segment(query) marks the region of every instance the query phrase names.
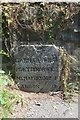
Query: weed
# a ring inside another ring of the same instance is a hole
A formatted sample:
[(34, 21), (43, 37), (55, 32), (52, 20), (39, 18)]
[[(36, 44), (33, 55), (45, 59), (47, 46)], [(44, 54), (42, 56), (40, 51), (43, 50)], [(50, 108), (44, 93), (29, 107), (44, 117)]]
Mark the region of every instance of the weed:
[[(78, 83), (77, 82), (73, 83), (69, 81), (69, 84), (68, 82), (71, 71), (70, 72), (70, 67), (71, 61), (77, 63), (77, 60), (68, 54), (66, 50), (64, 48), (60, 48), (60, 52), (61, 62), (60, 77), (60, 81), (61, 85), (60, 86), (63, 91), (64, 95), (64, 97), (69, 99), (70, 97), (71, 99), (71, 95), (72, 97), (76, 89), (77, 91), (78, 89)], [(79, 72), (78, 73), (79, 75)]]
[(11, 83), (11, 79), (9, 78), (11, 78), (8, 74), (7, 76), (3, 70), (0, 70), (0, 117), (3, 118), (8, 117), (8, 114), (11, 113), (14, 103), (20, 100), (20, 96), (15, 94), (11, 92), (10, 93), (10, 89), (9, 91), (7, 87), (9, 83), (10, 81)]

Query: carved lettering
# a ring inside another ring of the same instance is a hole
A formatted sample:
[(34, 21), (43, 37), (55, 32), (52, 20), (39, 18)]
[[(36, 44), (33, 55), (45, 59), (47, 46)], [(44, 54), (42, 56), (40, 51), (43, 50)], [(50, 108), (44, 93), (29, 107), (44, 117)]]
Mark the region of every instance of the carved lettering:
[(32, 91), (30, 90), (37, 92), (35, 91), (43, 90), (45, 90), (41, 88), (46, 86), (45, 91), (49, 91), (54, 89), (55, 85), (55, 84), (59, 83), (56, 81), (58, 81), (59, 71), (59, 53), (52, 44), (52, 46), (50, 46), (46, 45), (48, 46), (43, 45), (45, 46), (37, 46), (39, 45), (35, 46), (36, 48), (36, 50), (33, 50), (33, 46), (29, 46), (19, 47), (18, 50), (18, 55), (14, 56), (15, 60), (16, 78), (15, 78), (19, 85), (19, 87), (24, 88), (26, 90)]

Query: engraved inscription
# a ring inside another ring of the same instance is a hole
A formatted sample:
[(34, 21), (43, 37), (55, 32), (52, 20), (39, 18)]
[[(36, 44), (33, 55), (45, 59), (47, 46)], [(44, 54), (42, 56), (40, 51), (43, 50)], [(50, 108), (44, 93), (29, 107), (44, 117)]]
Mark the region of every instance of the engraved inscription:
[[(17, 82), (19, 87), (24, 90), (38, 92), (46, 92), (50, 91), (55, 90), (55, 86), (57, 86), (56, 89), (58, 88), (59, 84), (58, 80), (59, 72), (59, 62), (60, 64), (59, 55), (59, 51), (53, 46), (55, 45), (48, 46), (50, 45), (45, 46), (45, 45), (40, 46), (38, 45), (33, 46), (29, 45), (24, 45), (26, 46), (20, 46), (15, 49), (15, 53), (16, 53), (15, 55), (14, 53), (15, 65), (16, 74), (15, 72), (16, 77), (15, 75), (16, 82)], [(17, 50), (17, 53), (16, 52)]]

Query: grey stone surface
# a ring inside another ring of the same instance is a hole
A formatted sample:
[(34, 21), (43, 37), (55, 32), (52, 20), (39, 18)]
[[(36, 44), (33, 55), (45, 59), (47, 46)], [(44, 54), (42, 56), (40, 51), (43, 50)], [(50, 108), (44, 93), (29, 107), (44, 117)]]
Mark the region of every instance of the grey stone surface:
[(59, 64), (60, 66), (59, 52), (57, 48), (53, 45), (22, 45), (20, 46), (15, 48), (14, 56), (15, 62), (15, 79), (20, 89), (24, 90), (25, 91), (43, 92), (54, 91), (58, 90), (59, 84), (59, 79), (58, 81), (59, 75)]

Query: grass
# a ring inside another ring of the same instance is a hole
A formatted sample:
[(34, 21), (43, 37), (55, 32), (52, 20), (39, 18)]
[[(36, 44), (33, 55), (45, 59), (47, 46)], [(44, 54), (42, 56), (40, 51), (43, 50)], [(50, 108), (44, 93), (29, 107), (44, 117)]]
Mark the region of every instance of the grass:
[(10, 112), (11, 114), (13, 107), (15, 103), (21, 99), (19, 93), (18, 95), (14, 93), (11, 92), (9, 87), (9, 89), (8, 90), (8, 85), (12, 83), (10, 82), (13, 82), (11, 77), (9, 76), (11, 75), (6, 75), (4, 71), (2, 70), (0, 70), (0, 117), (3, 118), (7, 118)]

